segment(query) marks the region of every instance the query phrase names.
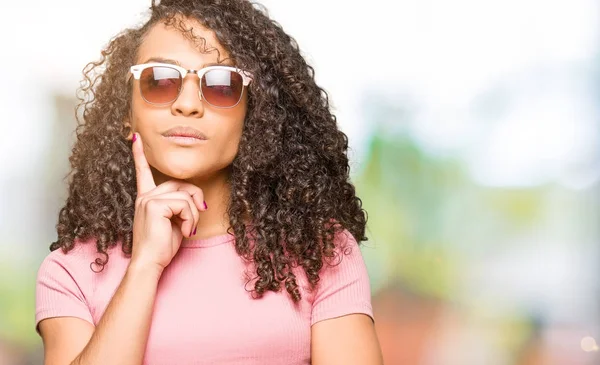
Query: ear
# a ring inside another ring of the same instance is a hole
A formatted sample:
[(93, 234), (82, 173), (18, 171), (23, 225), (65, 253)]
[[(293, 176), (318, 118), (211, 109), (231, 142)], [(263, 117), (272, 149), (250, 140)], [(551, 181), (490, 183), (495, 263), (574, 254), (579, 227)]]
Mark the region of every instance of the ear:
[(131, 127), (131, 122), (130, 124), (129, 118), (128, 118), (123, 121), (123, 134), (127, 140), (132, 141), (132, 138), (134, 133)]

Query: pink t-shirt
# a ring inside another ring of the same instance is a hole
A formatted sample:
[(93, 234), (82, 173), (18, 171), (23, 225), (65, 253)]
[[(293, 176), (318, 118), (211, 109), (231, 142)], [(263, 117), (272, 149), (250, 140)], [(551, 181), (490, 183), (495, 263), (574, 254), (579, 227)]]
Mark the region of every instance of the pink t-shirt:
[[(250, 293), (245, 287), (247, 265), (235, 252), (233, 235), (223, 235), (201, 240), (184, 240), (179, 251), (161, 277), (156, 298), (144, 364), (262, 364), (310, 364), (310, 348), (311, 326), (320, 321), (354, 313), (362, 313), (372, 317), (370, 289), (367, 271), (357, 242), (347, 230), (335, 237), (342, 259), (337, 266), (324, 265), (320, 275), (321, 279), (315, 290), (308, 290), (306, 276), (295, 272), (303, 299), (295, 305), (285, 290), (279, 293), (268, 292), (260, 299), (252, 299)], [(45, 318), (67, 316), (77, 317), (97, 325), (126, 271), (129, 261), (118, 246), (109, 251), (110, 259), (102, 272), (96, 273), (90, 269), (90, 264), (97, 256), (95, 242), (77, 243), (73, 250), (65, 255), (60, 249), (52, 252), (45, 258), (38, 272), (36, 300), (36, 325)]]

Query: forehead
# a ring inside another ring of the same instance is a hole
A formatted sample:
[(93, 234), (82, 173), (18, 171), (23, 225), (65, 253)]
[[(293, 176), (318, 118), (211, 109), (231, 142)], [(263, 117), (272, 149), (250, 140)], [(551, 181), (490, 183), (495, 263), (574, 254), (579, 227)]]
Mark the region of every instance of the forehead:
[[(185, 20), (181, 23), (186, 29), (190, 29), (195, 39), (190, 39), (182, 34), (181, 30), (172, 26), (168, 26), (161, 22), (153, 26), (146, 35), (139, 48), (137, 58), (137, 63), (144, 62), (150, 58), (155, 57), (177, 60), (183, 67), (196, 69), (204, 64), (222, 62), (228, 59), (229, 55), (216, 38), (215, 33), (198, 22), (193, 20)], [(205, 46), (203, 38), (206, 42)]]

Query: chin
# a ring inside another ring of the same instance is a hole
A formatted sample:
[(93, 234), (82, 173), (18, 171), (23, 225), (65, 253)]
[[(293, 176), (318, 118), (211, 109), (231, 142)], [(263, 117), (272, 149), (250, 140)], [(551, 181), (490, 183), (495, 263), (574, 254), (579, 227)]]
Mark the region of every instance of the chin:
[(166, 164), (162, 166), (158, 169), (161, 174), (165, 175), (165, 177), (175, 179), (184, 180), (192, 178), (198, 175), (198, 169), (194, 168), (192, 164), (186, 165), (185, 166), (181, 163), (171, 163), (167, 162)]
[(205, 164), (203, 160), (183, 159), (179, 158), (177, 159), (169, 159), (161, 161), (155, 169), (161, 174), (163, 175), (163, 179), (191, 180), (192, 179), (209, 179), (221, 174), (227, 175), (228, 173), (227, 165), (223, 166), (219, 164)]
[(196, 176), (196, 175), (191, 172), (187, 171), (173, 171), (166, 175), (174, 179), (181, 180), (187, 180), (192, 178)]

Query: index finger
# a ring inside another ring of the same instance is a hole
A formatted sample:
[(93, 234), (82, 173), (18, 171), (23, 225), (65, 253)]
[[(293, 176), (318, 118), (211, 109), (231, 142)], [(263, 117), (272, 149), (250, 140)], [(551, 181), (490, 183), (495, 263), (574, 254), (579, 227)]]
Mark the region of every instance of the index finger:
[(146, 193), (156, 187), (152, 173), (152, 172), (144, 154), (143, 145), (141, 137), (138, 133), (134, 133), (133, 138), (132, 149), (135, 166), (136, 174), (137, 191), (139, 195)]

